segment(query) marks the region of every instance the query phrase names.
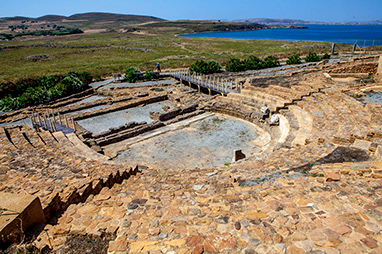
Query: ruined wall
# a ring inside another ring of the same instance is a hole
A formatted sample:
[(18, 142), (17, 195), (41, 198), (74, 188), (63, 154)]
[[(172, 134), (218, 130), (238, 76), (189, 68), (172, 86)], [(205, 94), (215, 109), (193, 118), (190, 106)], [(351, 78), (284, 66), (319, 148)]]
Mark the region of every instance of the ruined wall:
[(379, 58), (377, 70), (376, 81), (378, 84), (382, 84), (382, 55), (380, 55)]

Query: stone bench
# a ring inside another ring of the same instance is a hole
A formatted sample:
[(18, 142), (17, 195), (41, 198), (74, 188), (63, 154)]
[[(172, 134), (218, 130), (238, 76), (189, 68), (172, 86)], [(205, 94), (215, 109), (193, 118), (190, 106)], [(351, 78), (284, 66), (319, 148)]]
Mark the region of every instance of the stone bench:
[(266, 102), (274, 103), (275, 104), (279, 107), (283, 107), (290, 102), (277, 96), (274, 96), (267, 93), (266, 90), (260, 91), (255, 88), (251, 87), (247, 87), (247, 88), (242, 89), (241, 94), (251, 96), (257, 99), (260, 99)]

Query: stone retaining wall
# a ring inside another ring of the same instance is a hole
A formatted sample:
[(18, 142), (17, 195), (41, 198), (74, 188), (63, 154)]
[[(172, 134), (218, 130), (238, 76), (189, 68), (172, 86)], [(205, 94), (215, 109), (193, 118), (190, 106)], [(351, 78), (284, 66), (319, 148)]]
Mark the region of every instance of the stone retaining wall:
[(183, 108), (175, 108), (165, 113), (154, 112), (150, 112), (150, 118), (154, 120), (165, 121), (173, 118), (179, 115), (181, 115), (189, 113), (194, 111), (198, 108), (198, 104), (193, 104), (193, 105)]
[(98, 146), (103, 146), (118, 142), (128, 138), (134, 137), (141, 134), (158, 128), (164, 126), (164, 124), (163, 123), (159, 121), (155, 121), (155, 122), (141, 126), (139, 126), (130, 130), (123, 132), (118, 133), (111, 136), (105, 137), (98, 139), (95, 140)]
[(263, 120), (261, 116), (255, 112), (250, 111), (243, 108), (244, 107), (239, 107), (234, 105), (218, 102), (214, 102), (206, 105), (204, 108), (207, 111), (215, 112), (237, 117), (250, 122), (257, 125), (267, 131), (270, 132), (270, 127), (268, 123), (264, 120)]
[(106, 137), (112, 134), (114, 134), (125, 130), (134, 128), (138, 126), (146, 125), (148, 123), (146, 122), (130, 122), (126, 124), (118, 127), (112, 128), (111, 128), (107, 131), (103, 132), (99, 134), (93, 135), (90, 137), (97, 139), (104, 137)]
[(131, 167), (128, 171), (126, 170), (121, 173), (119, 171), (114, 174), (111, 174), (106, 178), (94, 180), (87, 184), (85, 184), (79, 188), (73, 188), (73, 190), (68, 192), (66, 196), (62, 197), (61, 198), (58, 192), (52, 199), (49, 204), (43, 210), (46, 218), (48, 222), (53, 219), (54, 220), (57, 215), (64, 211), (72, 204), (80, 203), (81, 202), (85, 202), (87, 198), (91, 195), (96, 195), (105, 187), (111, 188), (115, 183), (119, 183), (133, 175), (136, 175), (138, 171), (138, 166), (133, 169)]
[(130, 108), (136, 107), (140, 105), (153, 103), (163, 101), (168, 99), (168, 95), (162, 95), (158, 96), (150, 97), (146, 99), (141, 99), (133, 102), (120, 105), (116, 105), (105, 109), (89, 112), (82, 113), (77, 115), (73, 117), (76, 121), (85, 119), (114, 112)]

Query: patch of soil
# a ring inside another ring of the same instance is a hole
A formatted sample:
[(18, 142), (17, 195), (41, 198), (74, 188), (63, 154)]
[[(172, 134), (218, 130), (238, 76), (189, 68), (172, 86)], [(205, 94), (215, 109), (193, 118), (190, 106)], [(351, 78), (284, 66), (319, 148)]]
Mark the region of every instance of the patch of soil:
[(367, 64), (357, 65), (347, 66), (343, 68), (339, 68), (334, 70), (331, 70), (330, 73), (365, 73), (376, 74), (377, 70), (377, 64), (375, 63), (369, 63), (371, 64)]
[(100, 254), (106, 254), (109, 246), (109, 242), (115, 239), (114, 235), (106, 234), (99, 237), (94, 237), (79, 235), (69, 235), (66, 241), (62, 247), (58, 249), (53, 251), (52, 253), (59, 254), (75, 254), (79, 253)]

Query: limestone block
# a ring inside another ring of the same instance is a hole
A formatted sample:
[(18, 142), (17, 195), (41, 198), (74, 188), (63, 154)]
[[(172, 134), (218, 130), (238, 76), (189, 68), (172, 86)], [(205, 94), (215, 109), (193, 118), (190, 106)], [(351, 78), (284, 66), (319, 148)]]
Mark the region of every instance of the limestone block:
[(373, 143), (365, 140), (356, 139), (352, 146), (350, 147), (357, 149), (367, 151), (369, 151), (369, 148), (371, 145)]
[(375, 156), (377, 161), (381, 161), (382, 163), (382, 146), (380, 145), (379, 145), (376, 150), (375, 152)]
[(0, 237), (0, 246), (8, 242), (15, 242), (19, 241), (23, 231), (27, 229), (32, 225), (36, 223), (45, 223), (45, 216), (41, 204), (40, 200), (37, 196), (14, 194), (12, 193), (0, 192)]
[(379, 75), (381, 78), (382, 74), (382, 55), (380, 55), (379, 58), (378, 64), (377, 75)]

